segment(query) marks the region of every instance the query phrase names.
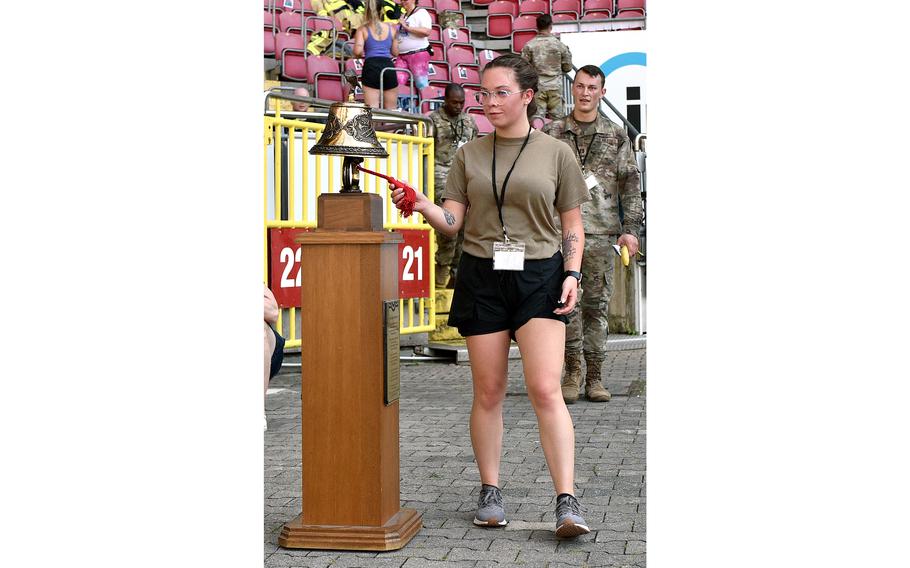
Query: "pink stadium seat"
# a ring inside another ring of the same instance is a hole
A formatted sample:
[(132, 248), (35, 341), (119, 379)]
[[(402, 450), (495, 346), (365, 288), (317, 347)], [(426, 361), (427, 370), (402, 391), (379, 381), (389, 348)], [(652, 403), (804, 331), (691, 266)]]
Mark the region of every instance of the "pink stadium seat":
[(481, 80), (479, 67), (475, 64), (466, 64), (460, 63), (455, 66), (454, 72), (452, 74), (452, 82), (461, 85), (476, 85), (479, 89)]
[(455, 28), (447, 28), (442, 31), (442, 40), (447, 50), (452, 43), (463, 43), (470, 44), (471, 40), (469, 31), (463, 28), (453, 29)]
[(644, 13), (646, 8), (645, 4), (645, 0), (616, 0), (616, 10), (617, 12), (622, 10), (631, 8), (636, 9), (640, 9)]
[(433, 50), (433, 54), (430, 56), (438, 60), (446, 60), (446, 48), (444, 44), (441, 39), (437, 41), (435, 40), (429, 40), (429, 43)]
[(435, 8), (435, 4), (434, 0), (418, 0), (416, 4), (417, 6), (427, 8)]
[(584, 0), (584, 5), (583, 9), (585, 14), (592, 11), (612, 13), (614, 0)]
[(344, 71), (353, 70), (359, 79), (362, 73), (364, 59), (360, 58), (352, 58), (345, 61), (344, 67)]
[(513, 31), (526, 30), (532, 30), (536, 33), (536, 16), (532, 15), (521, 15), (516, 18), (514, 18), (512, 27)]
[(441, 41), (442, 33), (440, 26), (435, 24), (431, 26), (431, 30), (427, 40), (434, 41)]
[(536, 30), (519, 30), (513, 31), (512, 38), (512, 51), (516, 53), (520, 53), (525, 44), (536, 36)]
[(420, 90), (420, 105), (419, 112), (422, 114), (427, 114), (441, 105), (441, 102), (444, 98), (445, 89), (442, 87), (431, 85)]
[(310, 55), (307, 59), (308, 84), (314, 85), (314, 97), (338, 101), (344, 100), (343, 79), (339, 67), (339, 63), (333, 58), (321, 55), (315, 56)]
[(518, 4), (506, 0), (496, 0), (488, 7), (488, 15), (493, 14), (509, 14), (514, 17), (518, 16)]
[(518, 8), (519, 14), (548, 14), (550, 11), (549, 1), (545, 0), (525, 0), (520, 3)]
[(299, 12), (294, 12), (290, 11), (288, 12), (282, 12), (278, 14), (277, 19), (279, 30), (283, 32), (292, 27), (302, 27), (303, 15)]
[(645, 13), (644, 9), (638, 8), (628, 8), (626, 9), (619, 9), (616, 11), (615, 18), (640, 18), (645, 17)]
[(432, 24), (438, 24), (438, 18), (436, 10), (432, 8), (427, 7), (423, 7), (429, 15)]
[(293, 28), (285, 32), (277, 34), (275, 41), (275, 57), (279, 60), (282, 58), (284, 49), (297, 49), (302, 50), (305, 48), (304, 39), (299, 30)]
[(476, 64), (475, 48), (470, 44), (453, 43), (446, 49), (446, 59), (451, 67), (460, 63), (472, 64)]
[(307, 30), (331, 30), (342, 27), (336, 23), (338, 22), (334, 18), (330, 18), (318, 16), (306, 16), (305, 21)]
[(465, 93), (465, 112), (470, 112), (470, 108), (476, 108), (482, 110), (482, 108), (476, 100), (476, 94), (480, 91), (478, 88), (470, 86), (463, 86)]
[(428, 68), (428, 77), (430, 82), (443, 83), (449, 82), (450, 75), (448, 63), (440, 61), (430, 61)]
[(509, 13), (489, 13), (487, 16), (487, 35), (491, 38), (505, 38), (510, 37), (513, 25), (513, 16)]
[(448, 10), (457, 12), (461, 12), (461, 6), (459, 0), (436, 0), (435, 4), (435, 8), (437, 12)]
[(553, 22), (566, 21), (573, 21), (577, 20), (575, 14), (571, 12), (562, 12), (551, 15)]
[(301, 3), (303, 13), (304, 12), (313, 13), (315, 14), (315, 10), (312, 3), (312, 0), (303, 0)]
[(274, 0), (276, 8), (282, 11), (301, 11), (301, 0)]
[(496, 0), (471, 0), (471, 4), (475, 6), (487, 6)]
[(277, 19), (272, 11), (264, 10), (264, 25), (271, 26), (275, 24), (275, 20)]
[(596, 20), (611, 19), (611, 15), (610, 12), (602, 11), (597, 11), (595, 10), (584, 13), (586, 14), (580, 20)]
[(276, 52), (276, 37), (274, 29), (271, 25), (266, 24), (264, 27), (264, 55), (269, 56), (274, 56)]
[(309, 77), (306, 58), (308, 53), (303, 49), (288, 48), (283, 50), (282, 57), (281, 76), (288, 79), (298, 81), (308, 81)]
[(581, 16), (581, 8), (579, 0), (553, 0), (551, 7), (552, 13), (557, 13), (574, 12), (576, 19)]

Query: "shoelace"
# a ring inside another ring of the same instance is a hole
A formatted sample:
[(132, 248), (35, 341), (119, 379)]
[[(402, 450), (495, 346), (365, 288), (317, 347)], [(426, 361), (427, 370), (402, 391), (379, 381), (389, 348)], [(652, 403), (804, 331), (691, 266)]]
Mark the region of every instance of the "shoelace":
[(567, 513), (571, 513), (579, 516), (583, 512), (582, 508), (576, 498), (572, 496), (568, 496), (557, 503), (557, 510), (556, 512), (557, 516), (561, 516)]
[(482, 508), (488, 505), (493, 504), (501, 505), (502, 504), (500, 492), (494, 489), (489, 490), (482, 490), (480, 497), (480, 503), (479, 507)]

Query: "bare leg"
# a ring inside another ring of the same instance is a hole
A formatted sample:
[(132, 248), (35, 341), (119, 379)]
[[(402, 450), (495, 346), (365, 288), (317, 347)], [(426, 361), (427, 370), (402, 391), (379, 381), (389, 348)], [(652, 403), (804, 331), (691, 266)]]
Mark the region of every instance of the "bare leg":
[(507, 365), (510, 340), (508, 330), (494, 333), (467, 337), (466, 341), (470, 359), (473, 383), (473, 401), (470, 422), (471, 440), (480, 475), (481, 483), (499, 486), (499, 475), (503, 430), (502, 409), (507, 383)]
[(565, 325), (560, 321), (543, 318), (533, 318), (515, 333), (522, 357), (525, 379), (529, 398), (537, 416), (542, 447), (557, 494), (564, 493), (574, 494), (574, 460), (575, 444), (573, 423), (561, 394), (560, 379), (564, 355)]
[(271, 358), (276, 345), (276, 339), (274, 333), (271, 328), (267, 323), (264, 323), (264, 398), (266, 394), (268, 386), (271, 367)]
[(392, 110), (396, 110), (398, 108), (397, 99), (397, 88), (393, 89), (390, 89), (383, 91), (384, 109)]
[(377, 89), (365, 86), (363, 86), (364, 96), (364, 100), (365, 104), (373, 108), (379, 108), (379, 94), (381, 92)]

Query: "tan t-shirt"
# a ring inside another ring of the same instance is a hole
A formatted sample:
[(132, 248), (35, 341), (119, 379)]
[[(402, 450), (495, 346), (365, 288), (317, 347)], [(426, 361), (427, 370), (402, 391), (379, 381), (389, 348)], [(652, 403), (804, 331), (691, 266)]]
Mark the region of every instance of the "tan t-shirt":
[[(509, 178), (503, 208), (503, 217), (510, 240), (524, 242), (526, 247), (525, 259), (548, 259), (559, 249), (562, 237), (557, 218), (558, 213), (570, 210), (591, 199), (579, 165), (570, 148), (564, 143), (534, 129)], [(503, 240), (503, 233), (491, 183), (493, 138), (491, 134), (467, 143), (457, 151), (448, 175), (444, 197), (468, 205), (464, 229), (464, 252), (482, 258), (492, 258), (492, 243)], [(501, 195), (502, 183), (520, 150), (525, 137), (515, 138), (496, 137), (496, 162), (497, 194)]]

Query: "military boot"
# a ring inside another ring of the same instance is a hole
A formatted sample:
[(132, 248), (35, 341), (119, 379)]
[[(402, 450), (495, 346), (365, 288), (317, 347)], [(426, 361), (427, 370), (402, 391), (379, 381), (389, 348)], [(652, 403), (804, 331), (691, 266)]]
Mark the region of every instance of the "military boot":
[(567, 352), (565, 355), (565, 375), (561, 384), (562, 395), (566, 404), (572, 404), (578, 399), (581, 380), (581, 359), (579, 354)]
[(587, 370), (586, 375), (585, 395), (589, 401), (598, 402), (606, 402), (610, 400), (611, 396), (610, 392), (604, 387), (601, 381), (601, 370), (604, 359), (601, 357), (586, 357), (585, 358)]

